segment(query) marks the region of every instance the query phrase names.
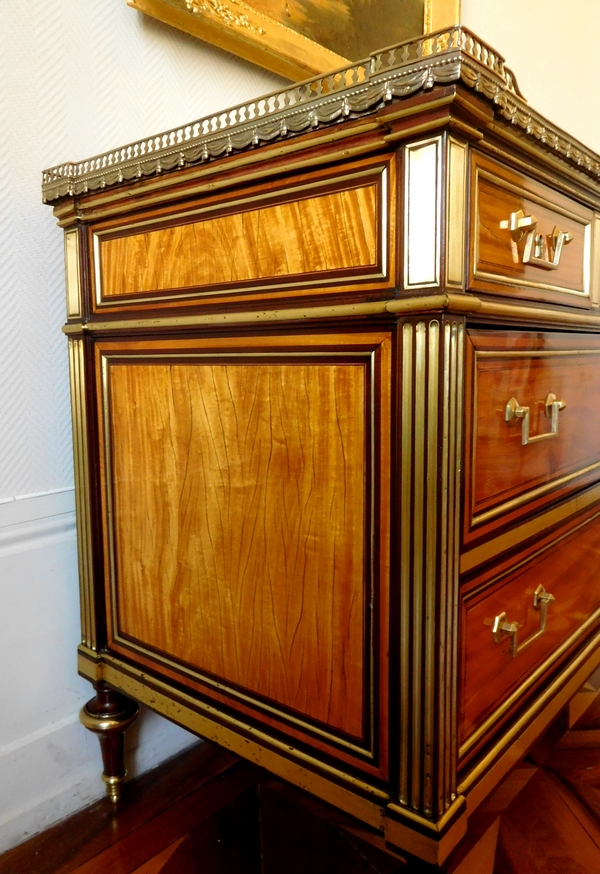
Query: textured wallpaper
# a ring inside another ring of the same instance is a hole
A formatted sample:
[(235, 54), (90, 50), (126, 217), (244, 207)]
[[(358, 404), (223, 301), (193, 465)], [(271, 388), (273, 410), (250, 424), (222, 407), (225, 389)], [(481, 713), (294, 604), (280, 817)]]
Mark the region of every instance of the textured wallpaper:
[(598, 95), (600, 87), (600, 69), (597, 58), (597, 46), (600, 35), (600, 1), (584, 0), (565, 4), (563, 0), (476, 0), (461, 0), (461, 18), (464, 24), (484, 39), (505, 57), (507, 64), (514, 72), (525, 97), (534, 109), (594, 150), (600, 153), (600, 113), (598, 109)]
[(186, 122), (277, 88), (282, 82), (274, 76), (146, 17), (128, 7), (124, 0), (0, 0), (0, 499), (68, 487), (73, 482), (66, 341), (60, 329), (65, 317), (62, 238), (50, 208), (41, 204), (40, 188), (41, 170), (65, 160), (77, 160)]

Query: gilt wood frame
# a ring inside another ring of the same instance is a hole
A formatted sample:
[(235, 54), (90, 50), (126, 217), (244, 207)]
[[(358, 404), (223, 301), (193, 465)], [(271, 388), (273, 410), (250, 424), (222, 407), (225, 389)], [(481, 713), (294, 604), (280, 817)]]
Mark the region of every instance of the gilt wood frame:
[[(212, 44), (292, 81), (298, 81), (348, 65), (350, 61), (339, 54), (283, 25), (278, 21), (254, 10), (251, 5), (234, 0), (213, 0), (209, 2), (193, 2), (189, 0), (127, 0), (128, 6)], [(460, 23), (460, 0), (424, 0), (423, 34)], [(390, 40), (382, 33), (382, 45)]]

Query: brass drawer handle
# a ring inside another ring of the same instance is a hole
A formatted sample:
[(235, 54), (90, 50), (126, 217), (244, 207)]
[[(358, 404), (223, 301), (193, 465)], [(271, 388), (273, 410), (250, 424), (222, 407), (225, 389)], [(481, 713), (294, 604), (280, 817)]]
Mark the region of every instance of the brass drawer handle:
[(493, 623), (492, 630), (494, 640), (497, 644), (506, 637), (510, 635), (510, 654), (513, 658), (546, 631), (548, 604), (555, 600), (554, 596), (546, 591), (544, 586), (540, 584), (533, 594), (533, 607), (540, 612), (540, 622), (539, 629), (519, 645), (517, 639), (519, 626), (517, 622), (509, 622), (505, 611), (496, 616)]
[(548, 270), (558, 269), (560, 263), (563, 247), (572, 241), (573, 236), (566, 232), (561, 232), (556, 225), (550, 235), (536, 234), (537, 226), (537, 218), (532, 215), (525, 215), (523, 210), (519, 209), (511, 214), (509, 219), (500, 222), (500, 228), (509, 230), (515, 243), (520, 242), (526, 235), (526, 240), (522, 258), (522, 264), (530, 264)]
[(522, 419), (522, 445), (526, 445), (558, 436), (559, 424), (559, 412), (566, 408), (566, 404), (563, 400), (559, 400), (554, 393), (550, 392), (547, 396), (544, 403), (546, 416), (551, 418), (551, 429), (549, 432), (533, 436), (530, 436), (530, 408), (527, 406), (521, 406), (514, 396), (510, 398), (505, 407), (505, 421), (508, 422), (515, 418)]

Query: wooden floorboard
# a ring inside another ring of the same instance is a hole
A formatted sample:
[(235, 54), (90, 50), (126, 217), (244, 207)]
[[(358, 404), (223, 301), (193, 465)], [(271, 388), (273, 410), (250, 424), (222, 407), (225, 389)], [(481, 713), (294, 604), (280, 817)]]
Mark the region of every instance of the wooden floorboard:
[[(431, 869), (415, 860), (392, 854), (379, 833), (211, 744), (202, 742), (151, 772), (128, 783), (122, 800), (116, 808), (109, 799), (101, 800), (0, 857), (0, 874), (297, 874), (420, 874)], [(600, 874), (600, 696), (594, 699), (591, 685), (576, 705), (570, 707), (486, 801), (471, 821), (468, 834), (443, 867), (447, 874)], [(584, 714), (583, 704), (592, 702)]]
[(15, 848), (0, 856), (0, 874), (71, 874), (87, 862), (136, 832), (179, 802), (191, 796), (203, 786), (235, 765), (238, 759), (210, 743), (199, 743), (182, 754), (162, 764), (152, 771), (128, 783), (123, 797), (116, 808), (108, 798), (104, 798)]
[[(254, 785), (256, 781), (255, 770), (240, 762), (227, 772), (219, 775), (210, 782), (210, 791), (206, 792), (202, 786), (161, 813), (120, 839), (85, 863), (75, 869), (78, 874), (104, 874), (108, 871), (112, 874), (131, 874), (135, 869), (164, 851), (171, 843), (174, 836), (184, 837), (198, 825), (237, 798), (241, 791)], [(70, 869), (59, 868), (60, 874)]]
[(516, 874), (547, 874), (561, 871), (565, 874), (593, 874), (600, 871), (600, 830), (587, 814), (574, 806), (573, 800), (558, 778), (541, 769), (502, 816), (498, 839), (510, 871)]

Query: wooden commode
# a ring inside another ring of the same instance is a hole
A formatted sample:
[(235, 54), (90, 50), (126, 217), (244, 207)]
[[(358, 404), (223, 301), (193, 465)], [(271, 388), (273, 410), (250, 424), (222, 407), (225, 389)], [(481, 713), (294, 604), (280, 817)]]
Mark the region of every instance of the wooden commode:
[(65, 233), (68, 321), (72, 387), (83, 639), (78, 668), (98, 691), (81, 717), (102, 738), (107, 789), (117, 799), (123, 779), (122, 738), (139, 702), (349, 813), (380, 832), (390, 845), (439, 864), (465, 833), (470, 815), (559, 712), (600, 660), (600, 158), (529, 108), (501, 57), (462, 26), (375, 54), (363, 63), (83, 162), (62, 165), (44, 173), (43, 191)]

